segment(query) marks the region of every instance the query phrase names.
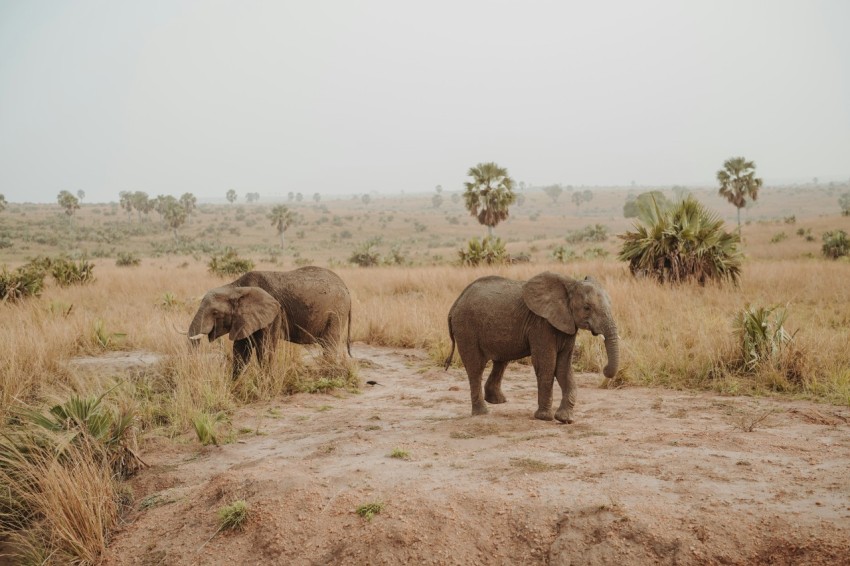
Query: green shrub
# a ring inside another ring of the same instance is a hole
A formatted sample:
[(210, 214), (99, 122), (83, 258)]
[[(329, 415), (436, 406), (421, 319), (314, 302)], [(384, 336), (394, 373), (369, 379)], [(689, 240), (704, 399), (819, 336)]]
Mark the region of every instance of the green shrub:
[(468, 266), (503, 264), (509, 262), (509, 256), (506, 250), (504, 242), (500, 238), (496, 237), (492, 238), (488, 236), (479, 241), (478, 238), (473, 238), (468, 241), (466, 249), (461, 248), (458, 252), (459, 258), (461, 265)]
[(595, 247), (587, 248), (583, 253), (583, 257), (587, 259), (591, 259), (604, 258), (608, 256), (609, 252), (600, 247), (596, 246)]
[(568, 232), (568, 233), (565, 239), (568, 243), (575, 244), (585, 242), (602, 242), (608, 240), (608, 228), (600, 224), (596, 224), (593, 226), (588, 225), (581, 229)]
[(94, 264), (83, 258), (77, 261), (61, 257), (52, 260), (50, 270), (53, 277), (60, 286), (80, 285), (92, 283), (95, 279), (93, 274)]
[(141, 261), (134, 253), (130, 252), (119, 252), (116, 261), (116, 266), (123, 267), (136, 266), (140, 265)]
[(638, 195), (636, 197), (632, 196), (628, 197), (624, 206), (623, 211), (625, 218), (635, 218), (639, 216), (642, 210), (650, 208), (656, 204), (663, 209), (668, 208), (673, 205), (670, 201), (661, 191), (655, 190), (656, 191), (645, 192)]
[(565, 263), (576, 258), (576, 253), (570, 248), (566, 247), (562, 245), (558, 245), (558, 246), (554, 248), (551, 255), (553, 259), (561, 263)]
[(360, 516), (370, 521), (371, 521), (374, 516), (382, 511), (384, 507), (384, 502), (372, 502), (360, 506), (356, 509), (356, 513)]
[(213, 415), (206, 412), (199, 412), (192, 417), (191, 421), (199, 441), (203, 445), (219, 445), (218, 433), (219, 423), (224, 422), (228, 419), (225, 414), (220, 412)]
[(738, 281), (742, 257), (739, 248), (740, 239), (738, 235), (724, 231), (724, 222), (693, 197), (689, 197), (669, 209), (654, 208), (643, 211), (635, 225), (635, 230), (618, 236), (624, 241), (618, 258), (628, 262), (632, 275), (652, 277), (658, 281), (676, 283), (692, 280), (702, 284), (711, 280), (725, 280)]
[(208, 263), (208, 271), (213, 274), (218, 275), (241, 275), (253, 269), (254, 265), (251, 260), (240, 258), (235, 250), (231, 248), (227, 248), (222, 253), (213, 255)]
[(824, 256), (831, 259), (835, 259), (846, 256), (850, 253), (850, 241), (845, 230), (827, 231), (823, 236), (823, 241), (822, 252)]
[(221, 508), (218, 513), (220, 522), (220, 530), (224, 530), (241, 529), (249, 516), (249, 505), (243, 500), (239, 500)]
[(13, 271), (8, 271), (5, 264), (0, 271), (0, 302), (14, 302), (27, 297), (40, 295), (44, 285), (45, 271), (29, 265), (25, 265)]
[(770, 243), (778, 243), (786, 239), (787, 239), (787, 234), (784, 232), (780, 232), (776, 234), (771, 238)]
[(770, 363), (777, 359), (782, 347), (791, 341), (792, 338), (783, 327), (787, 317), (787, 313), (783, 308), (775, 307), (747, 307), (736, 315), (733, 324), (735, 334), (738, 339), (741, 349), (741, 363), (744, 369), (752, 372), (759, 366), (765, 363)]
[(352, 254), (349, 259), (349, 262), (362, 267), (370, 267), (378, 265), (380, 262), (380, 255), (376, 248), (381, 241), (381, 237), (376, 237), (368, 240), (360, 245)]
[(116, 476), (122, 479), (132, 476), (143, 464), (134, 451), (136, 442), (135, 423), (135, 414), (133, 410), (125, 408), (111, 411), (101, 403), (108, 392), (98, 397), (84, 398), (73, 396), (63, 404), (54, 405), (46, 414), (31, 412), (22, 412), (22, 421), (27, 421), (47, 431), (60, 435), (55, 438), (57, 444), (55, 448), (60, 454), (69, 443), (85, 444), (94, 441), (101, 450), (102, 457)]
[(390, 252), (384, 256), (383, 261), (384, 265), (404, 265), (408, 263), (408, 259), (402, 250), (400, 244), (395, 244), (390, 248)]

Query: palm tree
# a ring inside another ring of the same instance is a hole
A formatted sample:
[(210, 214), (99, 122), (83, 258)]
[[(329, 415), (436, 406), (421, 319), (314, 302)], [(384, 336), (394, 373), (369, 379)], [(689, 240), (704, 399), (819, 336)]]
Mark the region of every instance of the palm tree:
[(737, 234), (725, 232), (723, 221), (691, 196), (671, 207), (663, 208), (650, 196), (652, 205), (639, 209), (634, 232), (627, 232), (619, 236), (624, 242), (618, 258), (629, 263), (631, 273), (637, 276), (648, 276), (662, 283), (666, 282), (675, 283), (691, 280), (703, 284), (710, 280), (728, 279), (736, 283), (740, 274), (741, 256), (739, 249), (740, 238)]
[(179, 202), (186, 212), (187, 214), (191, 214), (196, 207), (197, 203), (197, 199), (191, 192), (187, 192), (180, 196)]
[(280, 238), (281, 249), (283, 249), (285, 244), (285, 232), (289, 227), (297, 222), (298, 218), (296, 213), (284, 205), (276, 205), (271, 211), (268, 217), (271, 221), (271, 225), (275, 227)]
[(189, 213), (185, 205), (182, 201), (183, 199), (179, 201), (170, 195), (162, 201), (163, 203), (161, 209), (163, 218), (168, 226), (172, 229), (175, 242), (179, 242), (178, 228), (184, 224)]
[(717, 179), (720, 184), (719, 194), (727, 198), (737, 209), (737, 224), (739, 237), (741, 232), (740, 211), (747, 203), (748, 199), (752, 201), (757, 201), (758, 192), (763, 183), (762, 178), (755, 178), (755, 163), (747, 160), (743, 157), (734, 157), (726, 160), (722, 169), (717, 172)]
[(70, 223), (76, 210), (80, 208), (79, 202), (78, 198), (68, 191), (63, 189), (57, 196), (57, 202), (64, 210), (69, 219)]
[(488, 235), (492, 238), (494, 226), (509, 217), (509, 206), (515, 203), (516, 195), (513, 190), (514, 180), (509, 176), (506, 168), (499, 167), (494, 161), (486, 163), (480, 163), (470, 168), (467, 174), (473, 180), (464, 183), (466, 189), (464, 194), (465, 204), (471, 215), (477, 218), (480, 223), (488, 227)]

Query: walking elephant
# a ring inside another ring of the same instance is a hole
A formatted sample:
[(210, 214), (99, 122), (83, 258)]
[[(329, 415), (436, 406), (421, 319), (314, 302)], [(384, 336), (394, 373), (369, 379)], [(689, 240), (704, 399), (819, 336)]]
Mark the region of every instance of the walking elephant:
[(285, 272), (263, 271), (250, 271), (229, 284), (207, 291), (189, 327), (188, 335), (191, 343), (196, 344), (205, 335), (211, 342), (226, 334), (233, 340), (233, 377), (237, 378), (255, 350), (259, 362), (267, 365), (273, 356), (280, 338), (299, 344), (320, 344), (326, 358), (335, 359), (343, 342), (350, 357), (351, 301), (349, 290), (339, 276), (324, 268), (309, 266)]
[[(615, 377), (618, 367), (618, 335), (608, 295), (593, 278), (576, 280), (550, 272), (544, 272), (526, 281), (518, 281), (496, 276), (482, 277), (472, 282), (460, 295), (451, 307), (448, 317), (449, 334), (452, 342), (451, 352), (445, 362), (446, 370), (450, 366), (456, 346), (469, 378), (473, 415), (486, 414), (488, 409), (485, 401), (494, 404), (507, 402), (501, 390), (501, 382), (507, 363), (530, 355), (537, 379), (538, 393), (538, 408), (534, 415), (538, 419), (551, 420), (553, 382), (556, 377), (562, 392), (562, 400), (553, 417), (562, 422), (571, 423), (576, 399), (576, 389), (571, 360), (578, 328), (588, 330), (595, 336), (604, 335), (608, 362), (602, 373), (609, 378)], [(493, 365), (482, 395), (482, 377), (485, 366), (492, 359)]]

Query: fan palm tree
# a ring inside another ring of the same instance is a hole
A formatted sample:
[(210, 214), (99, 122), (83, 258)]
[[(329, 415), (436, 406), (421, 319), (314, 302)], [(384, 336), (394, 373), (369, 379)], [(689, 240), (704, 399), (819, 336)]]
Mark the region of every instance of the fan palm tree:
[(652, 206), (640, 209), (634, 232), (627, 232), (619, 236), (624, 242), (618, 258), (630, 264), (632, 274), (652, 277), (660, 282), (683, 282), (692, 279), (703, 285), (710, 280), (728, 279), (736, 283), (740, 274), (741, 256), (739, 249), (740, 238), (737, 234), (725, 232), (723, 221), (694, 198), (690, 196), (683, 201), (665, 210), (652, 199)]
[(488, 227), (488, 235), (492, 238), (494, 226), (509, 217), (509, 206), (516, 202), (516, 195), (514, 191), (514, 180), (509, 176), (506, 168), (499, 167), (494, 161), (486, 163), (480, 163), (470, 168), (467, 174), (472, 180), (464, 183), (465, 187), (464, 199), (466, 207), (472, 216), (476, 217), (480, 223)]
[(196, 207), (197, 203), (197, 199), (191, 192), (187, 192), (180, 196), (179, 202), (185, 210), (187, 214), (191, 214)]
[(762, 185), (764, 180), (755, 177), (755, 163), (747, 160), (743, 157), (732, 157), (725, 161), (722, 169), (717, 172), (717, 179), (720, 184), (719, 193), (737, 208), (737, 224), (739, 237), (741, 232), (740, 211), (749, 201), (757, 201), (758, 192)]
[(63, 189), (57, 196), (57, 202), (64, 210), (69, 219), (70, 223), (74, 214), (80, 207), (78, 198), (68, 191)]
[(189, 213), (186, 208), (184, 202), (179, 201), (170, 195), (163, 200), (161, 209), (163, 218), (167, 225), (172, 229), (175, 242), (179, 242), (179, 237), (178, 230), (185, 222)]
[(298, 218), (296, 213), (284, 205), (276, 205), (271, 211), (268, 217), (271, 221), (271, 225), (275, 227), (280, 238), (281, 249), (283, 249), (285, 245), (285, 232), (289, 227), (297, 222)]

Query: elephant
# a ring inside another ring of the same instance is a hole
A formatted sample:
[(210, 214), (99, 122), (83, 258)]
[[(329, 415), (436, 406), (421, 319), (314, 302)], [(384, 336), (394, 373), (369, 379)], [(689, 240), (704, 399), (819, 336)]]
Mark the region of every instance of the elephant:
[(351, 309), (350, 292), (340, 277), (332, 271), (313, 265), (284, 272), (266, 271), (250, 271), (228, 284), (211, 290), (206, 293), (189, 327), (188, 336), (194, 346), (204, 335), (211, 342), (226, 334), (233, 340), (233, 379), (239, 376), (255, 350), (259, 363), (267, 365), (273, 357), (279, 338), (298, 344), (320, 344), (327, 359), (336, 358), (343, 340), (343, 329), (346, 328), (345, 345), (350, 357)]
[[(562, 400), (553, 417), (563, 423), (572, 423), (576, 396), (576, 389), (571, 360), (578, 328), (588, 330), (595, 336), (604, 335), (608, 362), (602, 373), (612, 379), (618, 371), (619, 355), (617, 327), (612, 315), (610, 298), (595, 279), (576, 280), (551, 272), (543, 272), (526, 281), (518, 281), (496, 276), (487, 276), (475, 280), (464, 289), (449, 310), (448, 321), (451, 351), (445, 362), (445, 370), (450, 367), (456, 346), (469, 380), (473, 415), (487, 414), (488, 408), (484, 401), (495, 404), (507, 402), (501, 390), (501, 383), (507, 363), (530, 355), (537, 380), (538, 404), (534, 417), (543, 420), (553, 420), (552, 401), (553, 381), (556, 377), (562, 392)], [(486, 365), (492, 359), (493, 364), (482, 393), (482, 376)]]

